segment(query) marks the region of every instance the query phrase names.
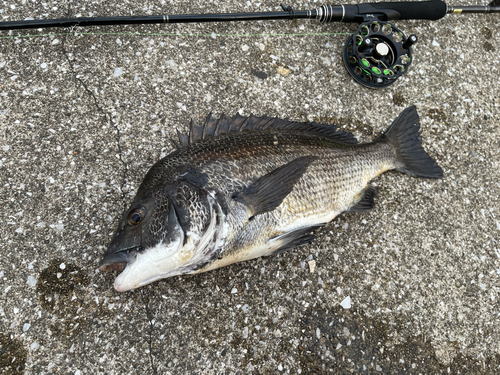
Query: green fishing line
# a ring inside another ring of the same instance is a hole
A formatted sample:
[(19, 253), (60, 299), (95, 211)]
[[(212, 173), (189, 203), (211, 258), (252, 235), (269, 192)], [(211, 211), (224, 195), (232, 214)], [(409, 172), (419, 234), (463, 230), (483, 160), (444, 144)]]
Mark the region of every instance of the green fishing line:
[(210, 34), (194, 33), (123, 33), (119, 32), (113, 33), (99, 33), (77, 32), (70, 32), (66, 33), (38, 34), (19, 35), (13, 36), (0, 36), (0, 39), (14, 39), (19, 38), (42, 37), (46, 37), (64, 35), (71, 35), (75, 36), (84, 35), (109, 36), (117, 36), (121, 35), (134, 36), (180, 36), (189, 37), (193, 36), (198, 37), (243, 37), (266, 36), (281, 36), (279, 37), (288, 36), (320, 36), (343, 35), (351, 35), (348, 33), (266, 33), (244, 34), (220, 34), (214, 33)]

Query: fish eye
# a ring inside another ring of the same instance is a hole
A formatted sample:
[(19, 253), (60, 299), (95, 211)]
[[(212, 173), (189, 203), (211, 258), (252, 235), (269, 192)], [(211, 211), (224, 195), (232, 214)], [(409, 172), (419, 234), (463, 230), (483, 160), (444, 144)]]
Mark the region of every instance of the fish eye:
[(138, 209), (136, 209), (131, 212), (130, 213), (128, 216), (128, 223), (133, 226), (135, 226), (139, 224), (141, 222), (145, 215), (145, 210), (142, 208)]
[(140, 223), (141, 219), (140, 215), (137, 213), (135, 213), (130, 216), (130, 220), (131, 224), (136, 225)]

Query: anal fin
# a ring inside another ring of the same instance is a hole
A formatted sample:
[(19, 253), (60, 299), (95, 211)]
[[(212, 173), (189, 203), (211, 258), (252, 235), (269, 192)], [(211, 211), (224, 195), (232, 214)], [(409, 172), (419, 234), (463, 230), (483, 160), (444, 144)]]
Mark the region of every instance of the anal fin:
[(312, 242), (316, 237), (310, 233), (326, 224), (322, 223), (324, 224), (320, 224), (295, 230), (276, 237), (270, 240), (270, 242), (274, 242), (279, 241), (279, 247), (269, 255), (278, 254), (292, 249), (299, 246), (308, 244)]
[(359, 212), (357, 213), (367, 212), (371, 211), (375, 205), (374, 198), (377, 196), (378, 192), (376, 188), (372, 186), (368, 186), (359, 193), (359, 200), (355, 204), (355, 205), (350, 208), (349, 212)]

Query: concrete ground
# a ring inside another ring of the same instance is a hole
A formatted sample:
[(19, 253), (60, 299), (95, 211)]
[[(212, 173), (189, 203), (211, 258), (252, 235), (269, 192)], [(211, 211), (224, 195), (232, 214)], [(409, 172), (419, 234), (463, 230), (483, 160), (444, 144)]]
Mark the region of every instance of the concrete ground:
[[(342, 45), (356, 26), (342, 24), (320, 25), (312, 21), (279, 21), (217, 24), (80, 28), (0, 32), (0, 204), (3, 221), (0, 232), (0, 373), (135, 374), (420, 373), (494, 373), (500, 371), (500, 104), (498, 15), (452, 15), (438, 21), (395, 21), (405, 33), (419, 36), (410, 72), (387, 90), (373, 91), (355, 84), (341, 65)], [(118, 293), (111, 287), (116, 274), (99, 272), (98, 262), (122, 213), (151, 164), (171, 151), (175, 128), (186, 130), (190, 118), (200, 120), (208, 114), (255, 114), (338, 123), (365, 141), (384, 130), (405, 107), (415, 104), (421, 117), (423, 145), (445, 170), (443, 180), (419, 180), (397, 172), (384, 174), (373, 181), (380, 191), (373, 213), (341, 215), (321, 230), (315, 243), (277, 256), (241, 263), (200, 275), (167, 279), (131, 292)], [(77, 16), (200, 13), (278, 10), (279, 2), (132, 1), (48, 1), (0, 0), (0, 20)], [(316, 3), (289, 3), (296, 9), (315, 9)], [(477, 5), (476, 1), (459, 1), (455, 5)], [(309, 261), (317, 262), (311, 274)]]

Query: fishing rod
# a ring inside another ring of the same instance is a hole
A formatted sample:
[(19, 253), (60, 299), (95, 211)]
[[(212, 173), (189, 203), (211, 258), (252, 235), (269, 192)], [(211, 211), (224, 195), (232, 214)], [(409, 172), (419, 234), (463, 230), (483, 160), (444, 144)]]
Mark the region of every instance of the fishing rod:
[(418, 41), (417, 36), (412, 34), (406, 37), (403, 32), (388, 21), (397, 20), (438, 20), (449, 14), (484, 13), (500, 13), (500, 0), (493, 0), (488, 6), (450, 6), (440, 0), (417, 2), (413, 1), (369, 3), (353, 5), (323, 5), (316, 9), (295, 11), (292, 7), (281, 4), (282, 11), (271, 12), (167, 15), (103, 17), (83, 17), (41, 20), (25, 20), (0, 22), (0, 30), (31, 29), (54, 27), (76, 27), (114, 25), (160, 24), (215, 22), (274, 20), (314, 19), (322, 23), (339, 22), (360, 24), (358, 28), (348, 39), (343, 48), (343, 62), (350, 75), (359, 83), (370, 88), (383, 88), (393, 84), (400, 77), (406, 73), (412, 62), (412, 46)]

